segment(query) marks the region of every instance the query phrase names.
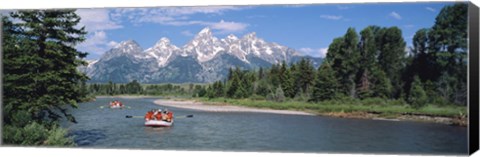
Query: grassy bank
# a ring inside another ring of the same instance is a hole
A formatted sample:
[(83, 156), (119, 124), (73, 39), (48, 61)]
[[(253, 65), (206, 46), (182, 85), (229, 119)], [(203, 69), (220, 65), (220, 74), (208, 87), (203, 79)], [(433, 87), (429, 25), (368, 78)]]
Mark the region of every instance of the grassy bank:
[(240, 99), (216, 98), (212, 99), (204, 98), (196, 98), (195, 100), (203, 102), (212, 105), (226, 105), (226, 104), (250, 107), (259, 108), (264, 108), (284, 110), (294, 110), (314, 113), (320, 115), (324, 115), (330, 113), (356, 113), (360, 112), (372, 114), (385, 118), (397, 118), (404, 115), (419, 116), (441, 117), (460, 118), (465, 118), (467, 111), (466, 107), (458, 106), (437, 106), (430, 104), (424, 107), (416, 109), (411, 107), (402, 101), (395, 100), (371, 99), (360, 100), (350, 99), (327, 101), (312, 103), (297, 101), (275, 102), (264, 100)]
[(345, 113), (358, 112), (362, 112), (376, 114), (380, 115), (381, 117), (392, 118), (401, 115), (418, 115), (444, 117), (465, 117), (467, 112), (467, 108), (462, 106), (440, 106), (429, 104), (417, 109), (412, 107), (401, 100), (387, 100), (375, 98), (361, 100), (355, 99), (343, 99), (319, 102), (317, 103), (313, 103), (293, 100), (282, 102), (277, 102), (260, 99), (241, 99), (219, 98), (193, 98), (187, 95), (178, 96), (170, 95), (150, 95), (124, 94), (122, 95), (97, 95), (97, 97), (164, 97), (165, 99), (188, 100), (194, 100), (203, 102), (209, 105), (232, 105), (259, 108), (283, 110), (288, 110), (303, 111), (321, 115), (326, 113), (339, 112)]

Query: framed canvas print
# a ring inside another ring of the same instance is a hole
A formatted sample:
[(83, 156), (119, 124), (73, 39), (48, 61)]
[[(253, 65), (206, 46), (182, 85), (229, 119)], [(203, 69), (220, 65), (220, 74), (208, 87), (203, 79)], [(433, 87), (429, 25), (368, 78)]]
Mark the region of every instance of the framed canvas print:
[(102, 149), (108, 150), (250, 152), (298, 155), (305, 153), (315, 155), (324, 153), (426, 155), (469, 155), (478, 149), (478, 7), (469, 1), (444, 1), (440, 2), (313, 3), (299, 4), (188, 5), (116, 7), (1, 9), (2, 95), (2, 146), (17, 148), (23, 147)]

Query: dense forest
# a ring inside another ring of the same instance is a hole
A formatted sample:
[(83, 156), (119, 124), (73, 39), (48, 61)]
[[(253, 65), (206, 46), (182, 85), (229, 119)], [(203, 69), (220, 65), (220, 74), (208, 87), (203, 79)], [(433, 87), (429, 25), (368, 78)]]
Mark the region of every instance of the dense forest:
[(443, 105), (466, 105), (467, 87), (467, 5), (463, 3), (452, 5), (443, 8), (436, 18), (435, 23), (431, 28), (424, 28), (417, 31), (413, 38), (413, 47), (407, 49), (401, 30), (397, 27), (390, 27), (368, 26), (357, 33), (354, 28), (349, 28), (344, 36), (336, 38), (330, 44), (326, 58), (319, 68), (315, 69), (310, 61), (305, 59), (297, 63), (288, 65), (284, 62), (273, 66), (268, 69), (262, 69), (251, 71), (238, 69), (230, 69), (229, 74), (226, 80), (216, 82), (205, 87), (206, 94), (197, 94), (212, 98), (222, 97), (231, 98), (255, 98), (279, 101), (294, 100), (316, 102), (339, 99), (346, 97), (356, 99), (376, 98), (402, 100), (415, 108), (419, 108), (428, 104)]
[(87, 64), (82, 59), (88, 54), (75, 49), (75, 45), (85, 40), (86, 28), (76, 28), (81, 18), (72, 10), (57, 10), (43, 11), (37, 10), (35, 11), (21, 11), (12, 13), (9, 17), (2, 17), (3, 80), (3, 112), (2, 140), (3, 144), (38, 145), (52, 145), (57, 146), (74, 145), (73, 140), (67, 137), (67, 131), (59, 126), (59, 122), (63, 117), (72, 122), (76, 122), (74, 117), (68, 112), (67, 108), (71, 107), (75, 108), (80, 101), (86, 96), (79, 86), (88, 79), (86, 75), (78, 71), (76, 67)]
[(141, 84), (135, 80), (134, 80), (126, 84), (119, 84), (110, 82), (102, 84), (103, 83), (84, 84), (82, 85), (83, 91), (88, 91), (86, 94), (90, 96), (109, 95), (147, 95), (168, 96), (197, 96), (192, 94), (204, 93), (200, 90), (205, 89), (199, 84)]

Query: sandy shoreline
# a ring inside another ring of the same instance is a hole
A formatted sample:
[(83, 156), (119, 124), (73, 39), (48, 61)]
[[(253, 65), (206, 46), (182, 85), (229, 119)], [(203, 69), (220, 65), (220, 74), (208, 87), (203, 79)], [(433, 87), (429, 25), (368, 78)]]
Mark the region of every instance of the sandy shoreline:
[(224, 105), (220, 106), (214, 105), (207, 105), (201, 102), (191, 101), (183, 101), (171, 100), (159, 99), (154, 101), (155, 104), (165, 106), (180, 108), (197, 110), (213, 112), (247, 112), (268, 113), (282, 114), (295, 115), (315, 115), (315, 114), (299, 111), (284, 110), (262, 109), (245, 107), (229, 105)]
[(154, 101), (155, 104), (165, 106), (180, 108), (197, 110), (213, 112), (246, 112), (269, 113), (281, 114), (296, 115), (309, 115), (313, 116), (317, 115), (324, 116), (342, 118), (348, 118), (367, 119), (385, 121), (408, 121), (427, 122), (440, 123), (449, 125), (464, 126), (468, 125), (467, 119), (462, 119), (443, 117), (416, 116), (414, 115), (401, 115), (395, 118), (385, 118), (378, 114), (375, 114), (363, 112), (356, 112), (346, 113), (340, 112), (320, 113), (316, 114), (305, 112), (300, 111), (284, 110), (264, 109), (254, 108), (224, 104), (225, 105), (212, 105), (190, 100), (173, 100), (159, 99)]

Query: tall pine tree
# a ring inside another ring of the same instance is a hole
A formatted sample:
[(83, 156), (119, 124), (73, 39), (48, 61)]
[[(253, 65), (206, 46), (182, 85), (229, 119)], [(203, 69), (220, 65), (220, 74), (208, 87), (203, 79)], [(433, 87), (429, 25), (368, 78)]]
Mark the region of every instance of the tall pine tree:
[[(4, 108), (3, 122), (8, 128), (17, 127), (17, 135), (22, 134), (21, 128), (26, 129), (32, 127), (37, 128), (39, 132), (43, 129), (52, 129), (52, 133), (57, 127), (57, 123), (60, 118), (65, 117), (72, 122), (76, 122), (74, 117), (66, 111), (68, 106), (77, 107), (77, 102), (81, 101), (85, 95), (81, 92), (81, 85), (88, 79), (86, 75), (78, 71), (76, 67), (87, 64), (81, 59), (88, 55), (75, 49), (76, 45), (85, 40), (86, 29), (76, 27), (80, 21), (80, 17), (76, 15), (74, 10), (51, 10), (49, 11), (37, 10), (35, 11), (22, 11), (11, 14), (12, 19), (19, 22), (13, 23), (9, 22), (6, 18), (2, 19), (5, 23), (3, 30), (4, 36), (3, 58), (4, 60)], [(4, 138), (4, 142), (10, 144), (25, 144), (25, 141), (33, 142), (33, 144), (54, 144), (45, 137), (40, 137), (33, 139), (27, 139), (29, 135), (25, 134), (20, 136)], [(6, 129), (4, 135), (11, 133), (12, 129)], [(55, 144), (66, 144), (68, 140)], [(21, 137), (25, 138), (23, 143)]]
[(318, 69), (317, 74), (314, 85), (311, 98), (310, 101), (318, 102), (319, 101), (328, 100), (336, 98), (339, 85), (337, 80), (335, 76), (335, 73), (328, 62), (324, 62)]

